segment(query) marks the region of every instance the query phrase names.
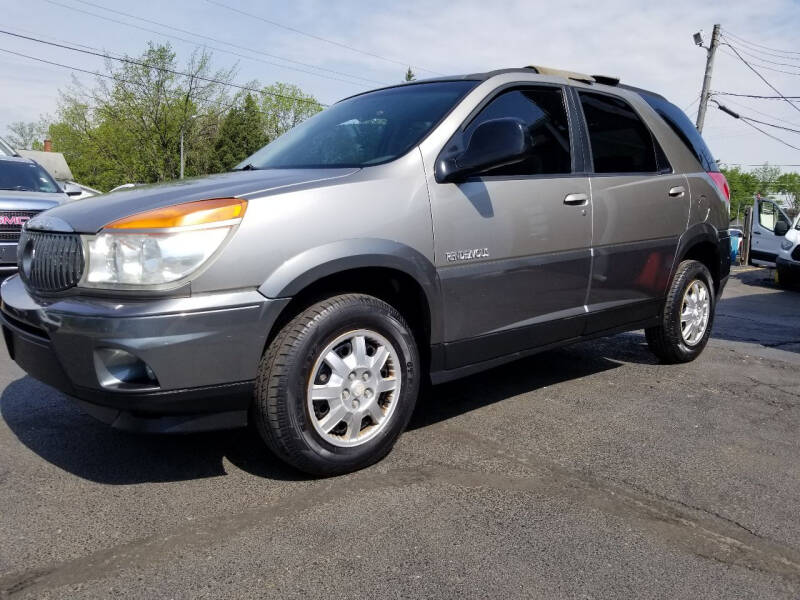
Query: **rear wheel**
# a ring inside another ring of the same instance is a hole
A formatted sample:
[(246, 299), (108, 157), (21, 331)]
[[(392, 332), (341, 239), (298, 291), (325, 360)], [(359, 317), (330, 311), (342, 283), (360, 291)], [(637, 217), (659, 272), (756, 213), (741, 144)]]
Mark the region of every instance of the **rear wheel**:
[(411, 417), (419, 390), (418, 353), (412, 333), (399, 311), (375, 297), (353, 294), (333, 297), (311, 306), (286, 325), (270, 345), (260, 364), (253, 409), (256, 425), (263, 438), (276, 455), (292, 465), (308, 473), (320, 475), (338, 474), (356, 470), (376, 462), (388, 453)]
[(692, 260), (687, 260), (680, 263), (671, 284), (661, 316), (659, 325), (645, 330), (646, 338), (651, 351), (664, 363), (679, 363), (692, 361), (700, 355), (710, 336), (715, 306), (713, 281), (710, 273), (703, 263)]

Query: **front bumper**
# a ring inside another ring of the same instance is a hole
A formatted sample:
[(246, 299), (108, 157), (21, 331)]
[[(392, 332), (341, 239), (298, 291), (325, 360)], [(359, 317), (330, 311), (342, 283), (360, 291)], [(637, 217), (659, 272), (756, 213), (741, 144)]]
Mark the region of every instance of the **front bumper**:
[(796, 275), (800, 275), (800, 262), (796, 262), (779, 256), (776, 260), (776, 265), (778, 269), (784, 270), (788, 272)]
[[(18, 276), (7, 279), (2, 286), (2, 329), (11, 358), (30, 375), (81, 401), (91, 414), (119, 428), (152, 431), (185, 431), (244, 425), (257, 368), (271, 327), (288, 299), (269, 300), (254, 290), (246, 290), (186, 297), (139, 300), (125, 300), (80, 296), (45, 299), (35, 297), (26, 290)], [(147, 367), (152, 380), (126, 380), (125, 371), (111, 369), (109, 362), (115, 353), (134, 357)]]
[(0, 242), (0, 276), (17, 272), (17, 253), (18, 243), (16, 242)]

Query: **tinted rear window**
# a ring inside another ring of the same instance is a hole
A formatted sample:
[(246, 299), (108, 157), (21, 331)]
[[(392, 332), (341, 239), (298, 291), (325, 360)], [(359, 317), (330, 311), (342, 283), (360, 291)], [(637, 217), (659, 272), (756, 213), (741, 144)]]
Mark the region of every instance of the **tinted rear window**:
[(599, 94), (580, 92), (579, 94), (588, 129), (595, 173), (625, 173), (658, 172), (655, 146), (649, 130), (636, 113), (625, 101), (619, 98)]
[(674, 131), (696, 158), (707, 172), (718, 172), (719, 168), (709, 149), (700, 134), (682, 110), (662, 97), (640, 92), (642, 97), (664, 120)]

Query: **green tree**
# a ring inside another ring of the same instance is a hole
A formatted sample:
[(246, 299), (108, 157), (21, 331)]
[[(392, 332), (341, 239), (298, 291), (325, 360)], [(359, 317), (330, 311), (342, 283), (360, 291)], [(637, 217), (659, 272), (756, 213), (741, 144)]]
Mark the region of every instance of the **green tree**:
[(405, 82), (409, 82), (414, 81), (416, 80), (416, 76), (414, 72), (412, 71), (411, 67), (408, 67), (408, 68), (405, 75)]
[(219, 172), (227, 171), (267, 143), (267, 137), (265, 131), (264, 119), (256, 101), (251, 94), (247, 93), (239, 104), (234, 105), (227, 113), (222, 121), (214, 148), (214, 155), (213, 170)]
[(261, 89), (260, 109), (263, 116), (263, 129), (267, 142), (272, 141), (293, 127), (322, 110), (322, 106), (313, 96), (306, 94), (297, 86), (285, 83), (276, 83)]
[(743, 171), (738, 166), (731, 169), (721, 169), (727, 180), (731, 191), (731, 218), (736, 220), (737, 216), (741, 219), (744, 213), (745, 207), (752, 205), (754, 195), (759, 191), (759, 181), (753, 174)]
[(776, 180), (776, 188), (778, 192), (786, 195), (791, 203), (793, 212), (796, 214), (800, 211), (800, 174), (794, 172), (789, 173), (782, 173)]
[(767, 163), (765, 163), (760, 167), (756, 168), (751, 171), (751, 174), (757, 179), (759, 186), (758, 192), (762, 195), (767, 195), (774, 192), (777, 180), (781, 173), (780, 168), (775, 166), (771, 166)]
[(184, 66), (179, 65), (175, 53), (169, 44), (159, 45), (151, 43), (142, 55), (120, 66), (108, 60), (106, 70), (112, 81), (99, 79), (91, 89), (77, 84), (61, 93), (58, 114), (50, 128), (54, 149), (63, 152), (76, 178), (86, 184), (105, 189), (127, 182), (156, 182), (177, 178), (180, 167), (180, 135), (184, 133), (187, 176), (209, 172), (214, 156), (214, 144), (226, 106), (230, 101), (225, 84), (233, 78), (233, 70), (212, 70), (210, 53), (195, 51)]

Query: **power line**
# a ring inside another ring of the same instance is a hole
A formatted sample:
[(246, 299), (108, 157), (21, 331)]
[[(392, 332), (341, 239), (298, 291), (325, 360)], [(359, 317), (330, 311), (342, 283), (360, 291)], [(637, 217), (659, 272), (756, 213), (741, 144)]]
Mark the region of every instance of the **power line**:
[[(371, 83), (386, 84), (386, 82), (371, 79), (360, 76), (315, 65), (306, 63), (292, 59), (282, 57), (244, 46), (242, 46), (228, 42), (202, 34), (197, 33), (173, 26), (169, 26), (169, 28), (196, 37), (231, 46), (240, 49), (261, 54), (305, 67), (324, 71), (343, 76), (361, 80)], [(119, 10), (108, 8), (86, 0), (73, 0), (79, 3), (101, 9), (113, 13), (154, 25), (164, 26), (162, 23), (127, 13)]]
[(71, 70), (109, 79), (122, 81), (133, 84), (137, 84), (136, 82), (127, 79), (112, 75), (105, 74), (60, 63), (32, 56), (6, 49), (0, 47), (0, 52), (3, 52), (24, 58), (59, 67)]
[(717, 95), (738, 97), (760, 99), (783, 100), (787, 98), (790, 99), (800, 99), (800, 96), (771, 96), (763, 95), (745, 94), (728, 92), (720, 91), (713, 91), (712, 94)]
[[(205, 0), (210, 4), (215, 5), (251, 18), (253, 18), (280, 28), (289, 31), (323, 42), (378, 59), (403, 66), (409, 66), (407, 63), (382, 56), (372, 52), (356, 48), (352, 46), (307, 32), (266, 18), (228, 5), (216, 0)], [(411, 65), (414, 70), (425, 71), (437, 75), (444, 75), (433, 70), (417, 66)]]
[(684, 108), (682, 109), (684, 113), (685, 112), (690, 108), (697, 102), (700, 100), (700, 95), (698, 95), (695, 99)]
[[(790, 71), (779, 69), (761, 64), (758, 64), (759, 68), (769, 71), (774, 72), (795, 76), (800, 76), (800, 72)], [(735, 57), (734, 55), (728, 52), (723, 49), (720, 49), (723, 53), (731, 57)], [(733, 50), (733, 46), (726, 42), (726, 45)], [(741, 55), (737, 57), (741, 59)]]
[(789, 147), (800, 151), (800, 147), (794, 145), (762, 129), (753, 123), (754, 120), (741, 116), (713, 99), (711, 100), (716, 104), (718, 108), (727, 114), (741, 121), (747, 125), (767, 136)]
[[(285, 99), (319, 105), (324, 107), (328, 106), (317, 101), (285, 95), (274, 92), (268, 92), (247, 86), (221, 80), (215, 78), (205, 77), (146, 63), (138, 60), (125, 57), (118, 57), (105, 53), (74, 47), (64, 44), (49, 41), (4, 30), (0, 30), (0, 34), (3, 34), (69, 50), (138, 66), (185, 77), (192, 77), (198, 80), (243, 90), (259, 94), (264, 94)], [(73, 69), (75, 70), (97, 75), (98, 73), (81, 69)], [(20, 54), (22, 56), (43, 62), (50, 62), (40, 59)], [(61, 64), (51, 63), (66, 68), (72, 68)]]
[[(731, 162), (726, 161), (722, 161), (723, 164), (736, 166), (747, 167), (763, 167), (765, 164), (747, 164)], [(779, 164), (765, 163), (771, 167), (800, 167), (800, 164)]]
[(777, 94), (787, 102), (793, 108), (799, 112), (800, 112), (800, 108), (794, 103), (787, 98), (776, 88), (757, 70), (746, 60), (741, 56), (733, 46), (729, 46), (730, 48), (745, 65), (751, 70), (769, 87)]
[(745, 104), (729, 98), (727, 101), (741, 107), (761, 115), (768, 117), (772, 119), (795, 127), (800, 127), (800, 123), (791, 122), (781, 118), (775, 116), (771, 114), (760, 111)]
[(800, 56), (800, 51), (781, 50), (773, 48), (745, 40), (745, 39), (737, 35), (732, 33), (726, 29), (725, 33), (729, 36), (736, 39), (741, 43), (774, 52), (790, 54), (796, 55)]
[[(62, 3), (55, 0), (43, 0), (47, 3), (103, 20), (160, 36), (173, 39), (196, 46), (199, 42), (172, 34), (166, 33), (126, 22)], [(281, 68), (358, 86), (363, 88), (363, 84), (320, 73), (265, 60), (257, 57), (243, 54), (204, 43), (203, 45), (213, 50), (246, 59)], [(301, 63), (287, 59), (258, 50), (249, 48), (198, 34), (187, 32), (189, 35), (214, 41), (226, 45), (280, 60), (305, 65), (305, 63)], [(347, 74), (342, 75), (384, 85), (384, 83)], [(307, 65), (312, 68), (335, 73), (339, 72), (312, 65)], [(147, 22), (151, 22), (132, 15), (128, 15), (119, 11), (112, 11)], [(167, 27), (161, 24), (155, 23), (160, 26)]]
[(779, 125), (755, 119), (748, 117), (740, 116), (741, 119), (752, 122), (771, 127), (791, 132), (796, 133), (800, 133), (800, 129), (789, 128)]
[[(770, 60), (751, 52), (739, 47), (739, 51), (743, 54), (764, 63), (776, 65), (789, 67), (791, 68), (800, 69), (800, 64), (788, 63)], [(729, 47), (731, 42), (728, 42)]]
[[(135, 81), (120, 77), (116, 75), (110, 75), (64, 64), (32, 56), (6, 49), (0, 47), (0, 51), (20, 57), (67, 69), (76, 71), (116, 81), (121, 81), (135, 85), (141, 84)], [(239, 108), (242, 106), (237, 102), (220, 104), (220, 108), (228, 109)], [(103, 110), (103, 108), (86, 104), (88, 109), (96, 111)], [(270, 113), (257, 107), (253, 110), (265, 115)], [(275, 95), (262, 91), (260, 92), (269, 95)], [(280, 96), (286, 98), (292, 98), (285, 96)]]
[(743, 120), (741, 121), (765, 135), (793, 149), (800, 151), (800, 147), (792, 145), (784, 140), (765, 131), (747, 120)]

